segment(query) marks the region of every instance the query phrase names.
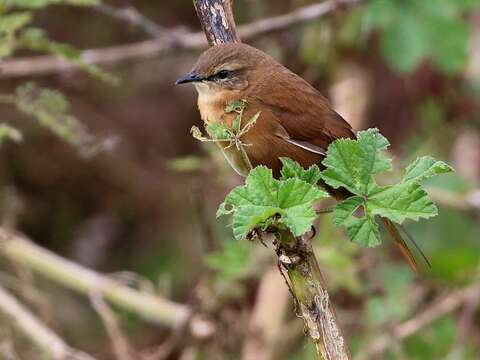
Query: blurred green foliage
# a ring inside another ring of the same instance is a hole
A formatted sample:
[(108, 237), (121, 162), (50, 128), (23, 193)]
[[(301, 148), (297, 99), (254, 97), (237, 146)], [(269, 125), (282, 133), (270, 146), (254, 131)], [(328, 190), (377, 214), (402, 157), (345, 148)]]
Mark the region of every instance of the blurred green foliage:
[(372, 0), (367, 3), (363, 14), (361, 14), (365, 31), (381, 30), (381, 45), (384, 56), (395, 69), (401, 72), (408, 72), (414, 70), (420, 62), (426, 59), (431, 59), (438, 68), (447, 73), (454, 73), (464, 68), (468, 59), (468, 49), (470, 38), (470, 28), (465, 22), (463, 16), (465, 12), (480, 7), (479, 1), (471, 0), (441, 0), (428, 2), (412, 0)]
[[(88, 133), (83, 125), (72, 115), (68, 113), (68, 109), (69, 105), (67, 100), (59, 91), (45, 88), (38, 88), (34, 83), (27, 83), (18, 87), (14, 95), (0, 95), (0, 103), (9, 104), (14, 106), (21, 112), (36, 118), (39, 124), (48, 129), (62, 139), (81, 150), (86, 154), (91, 153), (94, 149), (94, 138)], [(9, 134), (13, 136), (12, 129), (19, 133), (19, 130), (10, 126), (10, 130)]]

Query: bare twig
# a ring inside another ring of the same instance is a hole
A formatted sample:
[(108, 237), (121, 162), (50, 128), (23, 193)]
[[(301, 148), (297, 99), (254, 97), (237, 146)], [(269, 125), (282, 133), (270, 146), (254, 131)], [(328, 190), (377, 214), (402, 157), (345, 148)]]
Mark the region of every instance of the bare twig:
[(94, 291), (90, 295), (90, 300), (93, 307), (102, 320), (113, 347), (113, 352), (117, 360), (130, 360), (138, 357), (121, 330), (116, 317), (112, 310), (105, 302), (101, 293), (102, 292)]
[(65, 287), (86, 295), (94, 291), (101, 291), (106, 300), (122, 308), (132, 312), (151, 322), (171, 327), (175, 327), (184, 322), (190, 315), (190, 309), (186, 306), (169, 301), (153, 295), (141, 292), (120, 284), (112, 278), (102, 275), (76, 264), (34, 244), (21, 236), (8, 231), (0, 227), (0, 254), (15, 262), (20, 263), (47, 278)]
[(123, 8), (118, 8), (114, 7), (102, 2), (94, 7), (97, 11), (113, 18), (117, 20), (125, 22), (133, 26), (140, 28), (147, 34), (153, 37), (159, 37), (165, 29), (158, 25), (153, 21), (148, 18), (142, 14), (132, 6), (127, 6)]
[[(149, 59), (180, 50), (194, 50), (201, 49), (207, 46), (203, 32), (187, 32), (183, 29), (176, 28), (162, 31), (156, 39), (138, 42), (131, 44), (92, 49), (82, 51), (80, 56), (82, 61), (87, 64), (102, 65), (142, 59)], [(249, 40), (276, 31), (282, 30), (295, 25), (309, 22), (327, 15), (341, 7), (360, 3), (363, 0), (328, 0), (321, 3), (303, 7), (287, 14), (256, 21), (238, 28), (238, 33), (243, 40)], [(43, 75), (73, 70), (76, 66), (56, 56), (42, 56), (26, 57), (0, 61), (0, 78), (7, 78)]]
[[(56, 334), (39, 321), (30, 311), (17, 301), (15, 297), (8, 293), (4, 288), (0, 287), (0, 311), (10, 319), (17, 329), (27, 336), (44, 354), (55, 360), (93, 360), (94, 358), (86, 353), (75, 349), (71, 347), (67, 344)], [(39, 354), (39, 358), (43, 357)]]
[(391, 346), (393, 342), (398, 342), (414, 334), (443, 316), (459, 308), (460, 306), (480, 292), (480, 283), (476, 283), (465, 290), (460, 290), (453, 292), (441, 299), (435, 300), (422, 312), (414, 316), (409, 320), (395, 327), (391, 332), (383, 334), (377, 337), (362, 351), (358, 354), (357, 359), (371, 359), (387, 350)]

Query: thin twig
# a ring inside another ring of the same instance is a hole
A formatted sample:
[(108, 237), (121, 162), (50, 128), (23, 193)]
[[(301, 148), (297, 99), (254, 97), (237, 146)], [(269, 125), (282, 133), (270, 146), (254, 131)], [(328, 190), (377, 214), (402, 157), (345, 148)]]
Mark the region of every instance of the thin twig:
[[(159, 36), (155, 39), (129, 44), (81, 51), (80, 56), (83, 63), (90, 64), (102, 65), (142, 59), (149, 59), (180, 50), (197, 50), (207, 47), (203, 32), (188, 32), (181, 28), (174, 28), (167, 31), (162, 31)], [(361, 3), (363, 0), (328, 0), (320, 3), (302, 7), (287, 14), (260, 20), (238, 27), (238, 33), (243, 40), (249, 40), (276, 31), (280, 31), (292, 26), (312, 21), (327, 15), (342, 7)], [(0, 78), (8, 78), (43, 75), (73, 70), (76, 66), (65, 60), (55, 56), (47, 55), (43, 56), (25, 57), (0, 61)]]
[(117, 360), (130, 360), (134, 358), (138, 358), (135, 354), (135, 352), (127, 339), (121, 330), (116, 317), (112, 310), (105, 302), (101, 293), (102, 292), (94, 291), (90, 295), (90, 300), (93, 307), (102, 320), (113, 347), (113, 352)]
[(161, 35), (165, 30), (164, 28), (156, 24), (156, 23), (145, 16), (132, 6), (127, 6), (123, 8), (118, 8), (114, 7), (102, 2), (95, 6), (95, 10), (106, 15), (111, 17), (117, 20), (125, 22), (133, 26), (140, 28), (147, 34), (153, 37), (157, 37)]
[(372, 359), (377, 355), (381, 354), (391, 346), (393, 342), (398, 342), (416, 333), (443, 316), (457, 309), (469, 299), (480, 291), (480, 284), (478, 282), (466, 289), (453, 292), (442, 298), (434, 301), (422, 312), (412, 317), (412, 318), (397, 326), (390, 333), (385, 333), (377, 337), (357, 355), (356, 359)]
[[(94, 360), (94, 358), (87, 353), (74, 349), (67, 344), (56, 334), (37, 319), (30, 311), (17, 301), (17, 299), (3, 288), (0, 286), (0, 311), (10, 319), (17, 329), (29, 338), (41, 351), (44, 354), (55, 360)], [(44, 358), (40, 354), (38, 358)]]
[(0, 254), (15, 262), (20, 263), (47, 278), (77, 292), (87, 295), (94, 291), (101, 291), (106, 300), (117, 306), (132, 312), (148, 321), (171, 327), (175, 327), (184, 322), (190, 315), (191, 311), (187, 306), (169, 301), (156, 296), (133, 289), (123, 285), (111, 278), (93, 271), (61, 257), (29, 241), (23, 237), (6, 230), (0, 227)]

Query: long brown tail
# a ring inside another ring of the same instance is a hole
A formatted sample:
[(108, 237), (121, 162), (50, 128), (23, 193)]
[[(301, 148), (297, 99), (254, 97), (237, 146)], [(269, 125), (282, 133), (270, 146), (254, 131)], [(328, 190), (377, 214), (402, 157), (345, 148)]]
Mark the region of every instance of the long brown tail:
[[(397, 226), (393, 222), (386, 218), (381, 218), (383, 224), (385, 228), (389, 234), (393, 239), (400, 250), (406, 261), (413, 271), (418, 274), (418, 266), (416, 261), (411, 251), (402, 237), (398, 230)], [(339, 201), (341, 201), (347, 198), (352, 195), (348, 190), (342, 188), (338, 189), (334, 189), (324, 185), (328, 192), (335, 198)], [(425, 261), (428, 266), (431, 267), (430, 262), (411, 236), (400, 224), (399, 226), (404, 232), (407, 237), (417, 249)]]
[[(389, 219), (385, 218), (381, 218), (385, 228), (390, 235), (393, 239), (400, 250), (406, 261), (414, 272), (418, 274), (418, 266), (416, 261), (406, 243), (400, 234), (397, 228), (394, 223), (392, 223)], [(427, 264), (430, 265), (427, 259), (420, 249), (419, 250), (424, 258)], [(418, 248), (418, 247), (412, 238), (414, 245)]]

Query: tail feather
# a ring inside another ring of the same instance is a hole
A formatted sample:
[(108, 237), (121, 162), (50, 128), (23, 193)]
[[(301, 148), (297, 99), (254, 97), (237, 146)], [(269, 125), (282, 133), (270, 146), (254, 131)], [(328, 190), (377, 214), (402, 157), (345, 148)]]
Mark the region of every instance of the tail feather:
[[(385, 218), (381, 218), (385, 228), (390, 235), (393, 239), (400, 250), (405, 259), (413, 271), (418, 274), (418, 266), (416, 261), (412, 253), (403, 239), (395, 225), (390, 220)], [(425, 255), (422, 253), (423, 257)], [(427, 262), (429, 264), (428, 259)]]
[(425, 254), (414, 239), (411, 235), (405, 228), (402, 224), (399, 224), (398, 226), (402, 231), (405, 235), (415, 247), (422, 257), (429, 268), (432, 268), (432, 266), (429, 260)]

